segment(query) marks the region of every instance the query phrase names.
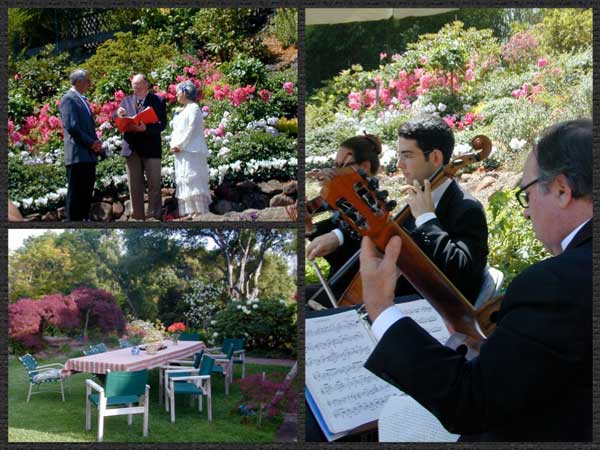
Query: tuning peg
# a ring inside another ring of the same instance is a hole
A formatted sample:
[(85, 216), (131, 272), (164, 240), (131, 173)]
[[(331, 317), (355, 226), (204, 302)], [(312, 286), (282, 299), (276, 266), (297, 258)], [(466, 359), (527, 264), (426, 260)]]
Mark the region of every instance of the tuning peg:
[(340, 212), (338, 211), (334, 211), (331, 217), (331, 219), (332, 223), (336, 225), (340, 222)]
[(392, 211), (397, 205), (397, 202), (394, 200), (390, 200), (392, 201), (386, 202), (385, 206), (388, 211)]
[(374, 178), (369, 179), (368, 184), (371, 189), (376, 190), (379, 188), (379, 181), (377, 178), (373, 177)]
[(377, 191), (377, 198), (383, 200), (389, 195), (389, 192), (386, 190), (380, 190), (382, 191)]
[(363, 168), (359, 167), (357, 170), (357, 173), (362, 177), (365, 179), (369, 178), (367, 173)]

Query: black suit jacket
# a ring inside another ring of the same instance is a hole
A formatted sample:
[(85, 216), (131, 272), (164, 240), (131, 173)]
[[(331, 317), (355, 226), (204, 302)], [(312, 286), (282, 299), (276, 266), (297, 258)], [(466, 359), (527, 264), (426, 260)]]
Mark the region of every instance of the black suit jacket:
[(410, 318), (402, 318), (387, 330), (365, 365), (368, 369), (413, 397), (436, 416), (449, 431), (462, 434), (463, 441), (592, 441), (592, 226), (589, 222), (579, 232), (565, 252), (530, 267), (517, 276), (509, 286), (500, 309), (496, 329), (482, 346), (479, 356), (467, 362), (462, 354), (439, 344)]
[(130, 148), (140, 156), (144, 158), (161, 158), (162, 152), (161, 132), (166, 128), (167, 124), (166, 107), (163, 99), (152, 93), (148, 93), (143, 103), (143, 108), (152, 107), (156, 113), (159, 119), (158, 123), (146, 125), (146, 132), (138, 132), (124, 133), (124, 140), (128, 143)]
[[(417, 229), (412, 217), (402, 226), (408, 231), (415, 242), (469, 300), (474, 303), (480, 290), (483, 277), (483, 271), (487, 263), (488, 247), (487, 243), (488, 233), (485, 211), (480, 203), (453, 180), (440, 199), (435, 211), (437, 218), (427, 222)], [(334, 252), (326, 257), (331, 267), (330, 274), (335, 273), (360, 247), (360, 242), (345, 234), (344, 244)], [(358, 265), (341, 278), (332, 288), (338, 297), (344, 290), (338, 286), (347, 287), (358, 269)], [(315, 224), (315, 231), (309, 238), (313, 238), (328, 232), (336, 227), (329, 219)], [(400, 277), (396, 289), (396, 296), (406, 295), (415, 293), (414, 289), (405, 278)]]

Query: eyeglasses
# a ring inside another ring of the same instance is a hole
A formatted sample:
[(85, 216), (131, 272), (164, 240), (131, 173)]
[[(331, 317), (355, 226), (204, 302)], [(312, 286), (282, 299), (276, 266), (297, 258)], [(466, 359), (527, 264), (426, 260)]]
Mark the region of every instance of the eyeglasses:
[(539, 178), (537, 178), (532, 181), (518, 190), (515, 194), (515, 196), (520, 205), (524, 208), (528, 208), (529, 206), (529, 194), (527, 191), (527, 189), (536, 183), (539, 182)]

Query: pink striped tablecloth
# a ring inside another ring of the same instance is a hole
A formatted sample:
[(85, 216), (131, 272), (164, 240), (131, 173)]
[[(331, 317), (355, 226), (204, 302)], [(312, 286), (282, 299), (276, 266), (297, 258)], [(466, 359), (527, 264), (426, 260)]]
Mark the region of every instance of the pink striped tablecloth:
[(70, 372), (86, 372), (100, 374), (105, 374), (107, 370), (112, 371), (134, 371), (155, 368), (168, 362), (174, 360), (184, 358), (198, 352), (206, 347), (203, 342), (195, 341), (181, 341), (175, 346), (171, 340), (166, 340), (162, 343), (168, 347), (154, 354), (150, 354), (141, 350), (139, 355), (132, 355), (131, 348), (126, 348), (67, 360), (65, 364), (65, 371)]

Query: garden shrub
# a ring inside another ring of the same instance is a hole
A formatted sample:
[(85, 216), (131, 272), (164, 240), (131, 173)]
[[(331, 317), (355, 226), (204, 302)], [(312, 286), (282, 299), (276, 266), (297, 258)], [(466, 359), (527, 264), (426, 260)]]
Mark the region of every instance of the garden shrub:
[(209, 328), (216, 312), (224, 306), (225, 294), (225, 289), (222, 283), (212, 283), (199, 280), (194, 280), (190, 282), (189, 291), (182, 296), (183, 303), (186, 307), (184, 315), (191, 327), (205, 329)]
[(284, 49), (292, 45), (297, 44), (297, 34), (298, 24), (297, 9), (293, 8), (277, 8), (269, 24), (268, 32), (277, 38)]
[(504, 286), (508, 285), (515, 276), (531, 265), (536, 263), (548, 256), (541, 243), (535, 236), (530, 223), (522, 214), (523, 210), (517, 202), (514, 196), (516, 190), (498, 191), (490, 197), (486, 210), (488, 221), (489, 238), (488, 243), (489, 247), (488, 264), (502, 271), (504, 275)]
[(70, 84), (68, 78), (70, 65), (67, 53), (54, 54), (54, 45), (47, 45), (38, 55), (25, 59), (14, 59), (12, 63), (14, 66), (14, 72), (9, 75), (9, 89), (16, 88), (30, 101), (41, 103), (54, 96), (63, 92)]
[[(85, 61), (82, 67), (90, 71), (90, 77), (94, 83), (116, 72), (120, 74), (124, 72), (128, 73), (132, 76), (137, 73), (149, 74), (155, 67), (164, 65), (176, 55), (176, 46), (169, 44), (156, 44), (159, 40), (158, 33), (151, 29), (147, 34), (139, 35), (134, 38), (131, 32), (124, 33), (120, 32), (116, 33), (114, 38), (105, 42), (98, 47), (95, 54)], [(95, 97), (100, 97), (102, 93), (97, 85), (90, 96)]]
[(220, 68), (221, 70), (231, 83), (241, 85), (255, 85), (260, 86), (264, 84), (267, 78), (266, 70), (264, 65), (259, 59), (239, 53), (234, 59), (221, 65)]
[(8, 309), (9, 329), (8, 333), (9, 339), (15, 341), (21, 346), (28, 349), (38, 350), (45, 346), (42, 337), (48, 326), (56, 330), (61, 330), (65, 331), (79, 327), (78, 307), (71, 297), (60, 294), (54, 294), (42, 297), (38, 300), (26, 299), (21, 299), (15, 303), (9, 304)]
[(229, 302), (226, 307), (216, 314), (213, 329), (215, 333), (214, 338), (218, 341), (226, 337), (241, 337), (245, 339), (245, 347), (249, 350), (265, 351), (282, 350), (293, 354), (296, 349), (296, 328), (295, 324), (296, 304), (287, 304), (284, 300), (262, 299), (249, 299)]
[(196, 36), (192, 28), (197, 10), (190, 8), (143, 8), (141, 16), (133, 23), (138, 27), (138, 31), (141, 35), (147, 33), (151, 30), (155, 31), (159, 42), (167, 44), (175, 44), (179, 50), (189, 51), (197, 47), (198, 44)]
[(265, 9), (235, 8), (203, 8), (198, 11), (194, 18), (193, 31), (197, 37), (199, 44), (205, 48), (208, 52), (217, 57), (223, 62), (231, 60), (236, 54), (241, 53), (260, 58), (265, 56), (265, 48), (254, 35), (266, 24), (270, 11)]
[(541, 22), (535, 25), (533, 29), (535, 34), (539, 36), (540, 44), (545, 51), (556, 53), (566, 53), (583, 49), (588, 47), (592, 41), (593, 18), (592, 9), (570, 8), (558, 8), (543, 10), (543, 18)]

